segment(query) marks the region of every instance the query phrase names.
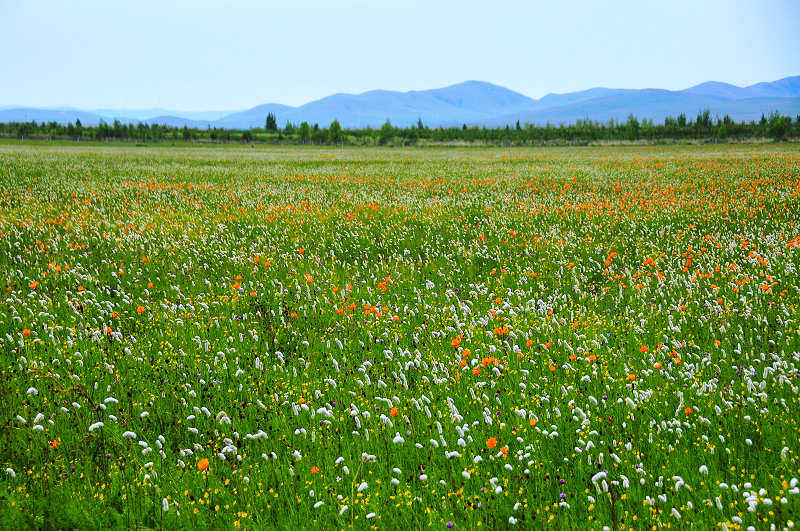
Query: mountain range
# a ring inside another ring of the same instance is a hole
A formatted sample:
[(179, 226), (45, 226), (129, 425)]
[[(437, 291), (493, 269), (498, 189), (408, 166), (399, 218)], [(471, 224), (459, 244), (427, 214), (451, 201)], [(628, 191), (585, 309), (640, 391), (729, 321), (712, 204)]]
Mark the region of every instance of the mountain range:
[(790, 116), (800, 115), (800, 75), (743, 87), (711, 81), (682, 90), (597, 88), (562, 94), (549, 94), (537, 100), (500, 86), (480, 81), (469, 81), (437, 89), (404, 92), (377, 90), (356, 94), (335, 94), (296, 107), (270, 103), (239, 111), (171, 111), (164, 109), (129, 110), (119, 109), (82, 110), (68, 107), (36, 108), (7, 105), (0, 108), (0, 122), (20, 122), (24, 121), (74, 123), (78, 118), (85, 126), (118, 120), (124, 123), (155, 123), (181, 127), (241, 129), (263, 127), (268, 113), (274, 113), (281, 128), (287, 122), (298, 124), (304, 121), (325, 127), (336, 118), (344, 128), (379, 127), (388, 119), (396, 126), (409, 126), (421, 119), (428, 126), (471, 124), (493, 127), (528, 123), (543, 124), (572, 123), (583, 118), (597, 121), (626, 120), (629, 115), (661, 122), (666, 117), (685, 113), (690, 119), (707, 108), (714, 117), (728, 115), (735, 120), (755, 120), (776, 110)]

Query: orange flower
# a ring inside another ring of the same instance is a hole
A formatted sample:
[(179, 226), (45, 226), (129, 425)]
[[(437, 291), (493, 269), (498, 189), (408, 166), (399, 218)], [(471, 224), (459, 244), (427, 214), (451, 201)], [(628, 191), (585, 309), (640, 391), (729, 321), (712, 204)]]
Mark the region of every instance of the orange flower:
[(501, 449), (500, 449), (504, 456), (508, 454), (509, 448), (506, 446), (502, 446)]
[(141, 315), (141, 314), (145, 312), (145, 308), (143, 306), (139, 305), (137, 308), (137, 314)]
[(630, 381), (636, 380), (635, 379), (635, 375), (633, 374), (628, 374), (627, 376), (627, 380)]
[(23, 330), (22, 333), (25, 336), (29, 336), (31, 334), (31, 330), (28, 328), (27, 328)]
[(691, 407), (687, 406), (684, 411), (685, 414), (687, 415), (691, 415), (693, 411)]
[(459, 334), (458, 336), (451, 341), (451, 345), (453, 348), (457, 348), (459, 345), (462, 339), (462, 334)]
[(646, 345), (642, 345), (639, 350), (640, 353), (644, 353), (648, 351), (648, 347)]
[(462, 357), (465, 359), (469, 357), (471, 354), (471, 350), (469, 349), (464, 349), (462, 353)]
[(37, 289), (35, 288), (39, 286), (39, 281), (34, 281), (29, 284), (30, 289)]
[(550, 341), (548, 341), (544, 343), (545, 348), (548, 349), (549, 349), (551, 344)]
[(526, 345), (527, 347), (531, 347), (533, 344), (533, 340), (529, 339), (528, 341), (527, 339)]
[(204, 471), (208, 469), (210, 463), (209, 462), (208, 458), (202, 458), (198, 463), (197, 467), (199, 471)]
[(661, 362), (654, 362), (656, 363), (652, 366), (656, 369), (661, 369), (662, 365)]
[(56, 449), (61, 444), (60, 441), (56, 440), (52, 440), (48, 442), (51, 449)]
[(490, 437), (487, 441), (487, 443), (486, 444), (489, 449), (491, 449), (495, 448), (498, 442), (495, 437)]
[(320, 469), (315, 465), (314, 465), (311, 470), (311, 473), (314, 474), (314, 475), (319, 473)]
[(529, 421), (529, 423), (531, 427), (535, 427), (537, 422), (535, 419), (531, 418)]
[(393, 407), (390, 411), (390, 415), (391, 417), (395, 417), (398, 415), (399, 411), (397, 407)]
[(291, 314), (292, 319), (293, 318), (297, 318), (298, 316), (297, 312), (293, 311)]

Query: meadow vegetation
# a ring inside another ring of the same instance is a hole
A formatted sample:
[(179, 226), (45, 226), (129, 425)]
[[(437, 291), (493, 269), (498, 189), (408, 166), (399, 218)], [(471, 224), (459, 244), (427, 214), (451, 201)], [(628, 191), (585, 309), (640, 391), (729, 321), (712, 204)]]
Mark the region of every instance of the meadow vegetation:
[(0, 525), (4, 528), (135, 527), (436, 528), (656, 528), (672, 526), (790, 528), (798, 518), (800, 465), (800, 281), (800, 148), (795, 144), (716, 146), (516, 149), (199, 148), (2, 145), (0, 151)]

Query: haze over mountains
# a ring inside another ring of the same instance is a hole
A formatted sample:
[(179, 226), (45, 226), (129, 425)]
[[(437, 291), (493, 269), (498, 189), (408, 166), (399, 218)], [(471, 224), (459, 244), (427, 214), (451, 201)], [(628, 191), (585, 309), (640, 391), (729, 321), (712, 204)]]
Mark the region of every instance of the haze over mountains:
[(0, 106), (0, 122), (46, 122), (73, 123), (78, 119), (86, 125), (112, 121), (155, 123), (181, 127), (245, 129), (264, 126), (267, 113), (274, 113), (281, 128), (289, 121), (296, 125), (304, 121), (325, 127), (336, 118), (346, 128), (370, 126), (379, 128), (388, 118), (395, 126), (409, 126), (421, 119), (426, 126), (474, 124), (492, 127), (530, 123), (570, 123), (583, 119), (605, 122), (611, 119), (623, 121), (631, 114), (661, 123), (665, 117), (685, 113), (690, 120), (707, 108), (713, 117), (728, 115), (735, 120), (755, 120), (776, 110), (788, 116), (800, 116), (800, 75), (744, 87), (718, 82), (707, 82), (682, 90), (593, 88), (588, 90), (563, 94), (549, 94), (537, 100), (488, 82), (469, 81), (438, 89), (404, 92), (375, 90), (359, 94), (335, 94), (297, 107), (270, 103), (239, 111), (195, 111), (181, 112), (162, 109), (131, 110), (117, 109), (82, 110), (66, 107), (42, 108)]

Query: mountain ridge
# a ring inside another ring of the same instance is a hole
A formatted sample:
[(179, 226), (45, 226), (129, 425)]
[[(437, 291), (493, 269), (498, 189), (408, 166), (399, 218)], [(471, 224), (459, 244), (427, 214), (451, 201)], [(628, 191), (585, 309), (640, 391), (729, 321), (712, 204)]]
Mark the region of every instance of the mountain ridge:
[(0, 106), (0, 123), (25, 121), (73, 123), (79, 118), (85, 126), (118, 120), (124, 123), (155, 123), (179, 127), (212, 127), (224, 129), (244, 129), (263, 127), (267, 113), (274, 113), (281, 128), (288, 122), (296, 125), (304, 121), (326, 126), (336, 118), (344, 128), (378, 127), (388, 120), (395, 126), (409, 126), (421, 119), (428, 126), (472, 125), (501, 126), (522, 123), (570, 123), (583, 118), (604, 122), (610, 119), (623, 120), (633, 113), (637, 118), (657, 121), (683, 113), (691, 116), (708, 108), (713, 115), (729, 115), (735, 120), (752, 120), (776, 110), (789, 116), (800, 112), (800, 76), (792, 76), (769, 82), (763, 82), (743, 87), (716, 81), (704, 82), (682, 90), (671, 90), (654, 88), (632, 89), (598, 87), (567, 93), (549, 93), (537, 100), (490, 82), (472, 80), (429, 90), (396, 91), (377, 89), (355, 94), (337, 93), (297, 106), (269, 103), (238, 111), (172, 111), (157, 108), (136, 110), (112, 109), (83, 110), (64, 106), (44, 108)]

